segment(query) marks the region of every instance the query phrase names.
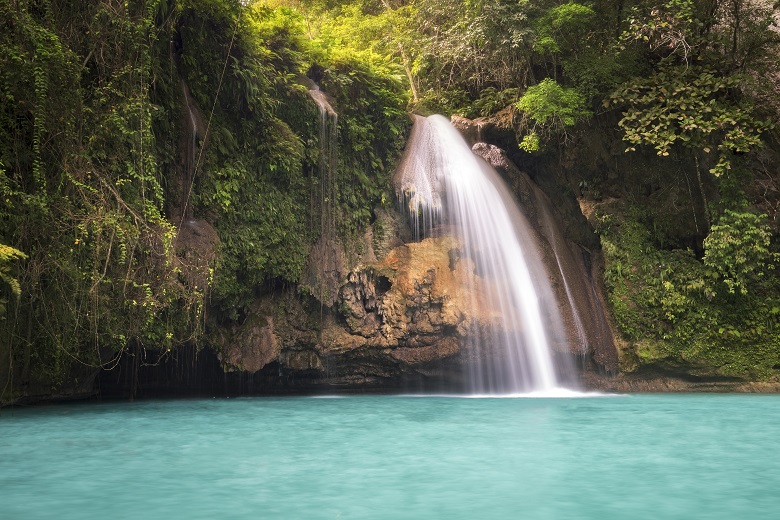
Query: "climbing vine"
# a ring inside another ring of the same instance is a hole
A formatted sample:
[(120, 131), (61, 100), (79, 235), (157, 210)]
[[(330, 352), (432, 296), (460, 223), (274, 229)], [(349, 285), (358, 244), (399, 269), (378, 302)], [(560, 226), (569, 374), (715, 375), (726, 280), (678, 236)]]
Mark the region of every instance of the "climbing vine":
[(52, 16), (56, 6), (49, 2), (0, 2), (0, 61), (0, 91), (3, 97), (0, 112), (0, 188), (4, 208), (0, 212), (0, 241), (28, 254), (15, 279), (21, 291), (13, 318), (0, 323), (0, 352), (18, 357), (14, 366), (23, 367), (16, 384), (34, 386), (43, 381), (54, 388), (67, 382), (69, 373), (82, 367), (110, 367), (119, 354), (132, 346), (165, 347), (186, 340), (197, 326), (201, 295), (179, 280), (180, 265), (173, 252), (175, 229), (165, 218), (164, 175), (159, 162), (164, 158), (151, 127), (159, 107), (150, 101), (156, 69), (152, 64), (159, 33), (155, 24), (163, 2), (116, 2), (96, 0), (77, 4), (71, 11)]

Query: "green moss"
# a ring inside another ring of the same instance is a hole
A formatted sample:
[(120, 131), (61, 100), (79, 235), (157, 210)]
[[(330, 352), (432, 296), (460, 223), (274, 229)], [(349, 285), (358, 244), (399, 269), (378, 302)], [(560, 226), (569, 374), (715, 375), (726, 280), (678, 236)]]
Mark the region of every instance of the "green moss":
[(645, 339), (638, 341), (635, 345), (636, 353), (642, 363), (653, 363), (668, 358), (669, 356), (668, 346), (663, 342)]
[(711, 269), (690, 251), (659, 249), (652, 240), (650, 230), (638, 222), (639, 210), (619, 204), (606, 204), (601, 207), (597, 231), (601, 234), (606, 266), (605, 276), (610, 304), (618, 327), (635, 352), (640, 364), (649, 365), (664, 363), (698, 374), (754, 379), (766, 379), (776, 375), (780, 361), (780, 328), (774, 308), (780, 309), (779, 282), (775, 273), (752, 279), (745, 294), (734, 294), (712, 277)]
[(322, 81), (323, 90), (334, 97), (334, 105), (339, 115), (339, 157), (337, 187), (338, 233), (343, 237), (353, 236), (364, 229), (373, 217), (373, 208), (389, 203), (391, 199), (390, 177), (405, 143), (411, 121), (405, 110), (406, 97), (402, 84), (393, 78), (380, 75), (365, 64), (355, 61), (336, 61), (327, 69)]

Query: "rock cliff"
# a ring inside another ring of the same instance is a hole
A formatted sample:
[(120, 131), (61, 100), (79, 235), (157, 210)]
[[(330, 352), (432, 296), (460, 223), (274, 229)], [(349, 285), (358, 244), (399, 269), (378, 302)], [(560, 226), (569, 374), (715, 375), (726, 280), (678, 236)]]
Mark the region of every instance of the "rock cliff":
[[(499, 318), (487, 311), (479, 275), (474, 286), (465, 286), (466, 274), (474, 271), (474, 263), (463, 253), (457, 240), (444, 229), (435, 237), (413, 243), (402, 219), (396, 212), (385, 209), (376, 211), (378, 219), (365, 235), (362, 255), (349, 267), (343, 250), (329, 256), (340, 259), (329, 267), (327, 284), (317, 278), (316, 268), (309, 269), (312, 298), (291, 295), (282, 306), (274, 296), (256, 304), (245, 322), (221, 330), (211, 338), (226, 370), (254, 373), (274, 370), (280, 375), (298, 373), (297, 381), (311, 386), (360, 386), (399, 387), (413, 380), (415, 386), (438, 385), (458, 387), (472, 352), (467, 351), (470, 337)], [(599, 286), (599, 252), (590, 250), (594, 238), (581, 230), (588, 225), (578, 227), (580, 236), (573, 233), (545, 193), (498, 148), (481, 142), (474, 146), (474, 151), (495, 167), (512, 188), (537, 238), (538, 246), (550, 273), (550, 278), (566, 329), (553, 346), (557, 355), (578, 360), (578, 364), (607, 373), (617, 371), (617, 357)], [(322, 298), (315, 287), (328, 286)]]

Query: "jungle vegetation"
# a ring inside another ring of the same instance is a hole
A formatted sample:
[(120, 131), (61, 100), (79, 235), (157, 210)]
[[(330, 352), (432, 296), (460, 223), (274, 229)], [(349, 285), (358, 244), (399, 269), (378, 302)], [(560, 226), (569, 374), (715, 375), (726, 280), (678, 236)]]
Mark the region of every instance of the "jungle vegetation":
[[(780, 176), (779, 163), (780, 63), (779, 3), (771, 0), (633, 0), (577, 2), (554, 0), (256, 0), (0, 0), (0, 368), (0, 381), (6, 388), (44, 382), (55, 393), (78, 366), (109, 367), (121, 352), (150, 348), (167, 352), (181, 344), (202, 342), (208, 318), (225, 322), (241, 320), (258, 294), (294, 286), (305, 297), (304, 271), (311, 248), (321, 236), (323, 205), (335, 206), (334, 231), (345, 244), (363, 232), (379, 206), (393, 204), (389, 177), (410, 125), (407, 112), (456, 114), (504, 121), (513, 134), (514, 156), (540, 171), (589, 149), (581, 144), (597, 133), (624, 157), (637, 157), (646, 170), (605, 173), (583, 167), (570, 170), (565, 188), (580, 197), (602, 242), (609, 304), (624, 344), (623, 368), (630, 371), (646, 363), (672, 369), (683, 364), (726, 377), (761, 379), (776, 377), (780, 368)], [(321, 188), (317, 110), (307, 94), (313, 80), (322, 86), (339, 115), (339, 159), (335, 199), (326, 201)], [(217, 256), (202, 259), (182, 237), (182, 230), (203, 223), (214, 229)]]

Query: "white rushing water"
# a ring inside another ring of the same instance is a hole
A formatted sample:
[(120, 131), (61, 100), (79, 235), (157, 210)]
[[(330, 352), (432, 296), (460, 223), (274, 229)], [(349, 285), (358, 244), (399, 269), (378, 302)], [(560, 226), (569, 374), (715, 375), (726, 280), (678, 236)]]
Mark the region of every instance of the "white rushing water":
[(476, 394), (514, 394), (528, 392), (550, 392), (559, 387), (549, 342), (549, 324), (558, 310), (544, 285), (549, 283), (539, 256), (525, 249), (536, 247), (527, 223), (520, 213), (508, 189), (493, 168), (473, 153), (461, 135), (445, 117), (435, 115), (427, 118), (417, 117), (404, 159), (396, 177), (396, 186), (409, 214), (418, 240), (436, 234), (451, 232), (461, 240), (460, 256), (474, 263), (473, 273), (465, 282), (471, 291), (475, 316), (489, 317), (473, 327), (467, 357), (469, 390)]

